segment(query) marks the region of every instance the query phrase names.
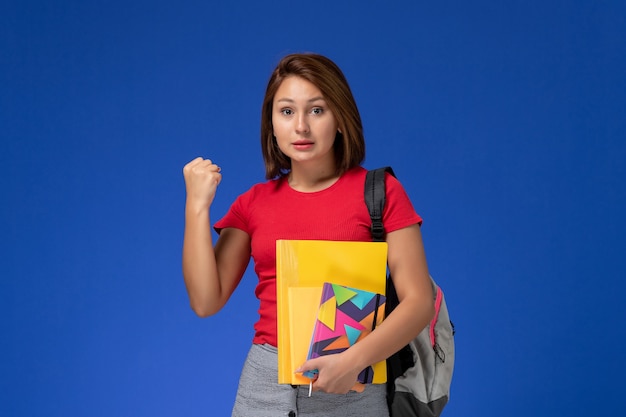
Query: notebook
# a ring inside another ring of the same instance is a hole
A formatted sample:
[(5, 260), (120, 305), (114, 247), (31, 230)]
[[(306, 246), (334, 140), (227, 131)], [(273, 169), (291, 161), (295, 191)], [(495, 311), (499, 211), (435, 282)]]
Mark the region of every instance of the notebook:
[[(384, 319), (386, 295), (327, 282), (323, 284), (322, 292), (308, 355), (308, 359), (313, 359), (318, 357), (342, 352), (364, 338), (374, 330)], [(361, 384), (366, 384), (381, 380), (386, 382), (386, 370), (376, 365), (365, 368), (359, 375), (358, 380)], [(315, 372), (304, 372), (306, 377), (313, 378)], [(376, 372), (385, 372), (384, 377), (380, 378)]]

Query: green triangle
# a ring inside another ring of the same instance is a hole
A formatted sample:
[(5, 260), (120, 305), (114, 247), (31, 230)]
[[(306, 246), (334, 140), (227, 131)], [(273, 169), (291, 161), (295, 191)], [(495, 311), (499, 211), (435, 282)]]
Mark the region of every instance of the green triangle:
[(333, 290), (334, 293), (337, 301), (337, 305), (341, 305), (352, 298), (353, 297), (358, 294), (356, 292), (349, 289), (340, 285), (334, 284), (332, 284)]

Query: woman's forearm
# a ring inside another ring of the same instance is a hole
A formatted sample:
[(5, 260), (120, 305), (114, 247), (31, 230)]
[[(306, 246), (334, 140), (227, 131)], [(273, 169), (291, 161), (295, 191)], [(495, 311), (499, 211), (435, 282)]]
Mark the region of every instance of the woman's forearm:
[(428, 324), (434, 315), (434, 304), (431, 297), (421, 298), (422, 299), (404, 299), (393, 311), (373, 332), (345, 352), (350, 362), (354, 361), (362, 369), (368, 366), (386, 359), (393, 354), (398, 351), (416, 337)]
[(202, 318), (216, 313), (223, 306), (221, 289), (213, 245), (209, 215), (207, 209), (196, 209), (192, 206), (188, 205), (185, 212), (185, 224), (182, 257), (183, 274), (192, 309)]

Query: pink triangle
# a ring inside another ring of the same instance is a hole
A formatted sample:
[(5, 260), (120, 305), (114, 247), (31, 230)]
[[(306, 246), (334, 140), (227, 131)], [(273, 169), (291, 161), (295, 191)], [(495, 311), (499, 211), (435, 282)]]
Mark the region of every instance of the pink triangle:
[(355, 329), (361, 330), (365, 330), (365, 327), (355, 320), (338, 309), (336, 310), (335, 331), (331, 330), (327, 327), (325, 325), (321, 325), (321, 323), (317, 323), (316, 327), (314, 340), (315, 342), (337, 337), (345, 334), (345, 326), (347, 325)]

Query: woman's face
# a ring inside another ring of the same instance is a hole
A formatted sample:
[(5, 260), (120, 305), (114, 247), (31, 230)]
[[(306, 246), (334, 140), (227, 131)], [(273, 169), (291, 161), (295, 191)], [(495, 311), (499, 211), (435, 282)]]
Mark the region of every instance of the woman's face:
[(334, 163), (333, 145), (338, 129), (338, 123), (329, 108), (321, 92), (315, 85), (304, 79), (296, 76), (289, 76), (281, 83), (274, 97), (272, 115), (273, 132), (280, 150), (291, 159), (292, 164), (313, 162)]

